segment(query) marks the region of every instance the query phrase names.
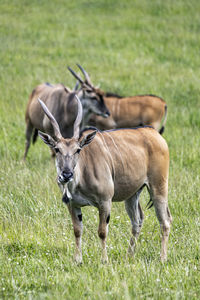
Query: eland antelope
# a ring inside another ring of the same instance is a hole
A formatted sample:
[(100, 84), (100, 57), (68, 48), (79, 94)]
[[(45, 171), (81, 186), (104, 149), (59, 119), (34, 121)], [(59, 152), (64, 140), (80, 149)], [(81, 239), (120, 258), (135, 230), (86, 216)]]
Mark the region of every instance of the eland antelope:
[(111, 93), (105, 93), (104, 99), (105, 103), (108, 108), (110, 112), (110, 117), (104, 119), (100, 116), (92, 115), (89, 121), (89, 124), (95, 126), (101, 130), (105, 130), (115, 128), (130, 128), (134, 127), (139, 126), (149, 125), (156, 129), (161, 135), (164, 131), (167, 118), (167, 105), (165, 101), (161, 98), (157, 96), (153, 95), (142, 95), (127, 97), (121, 97)]
[(82, 107), (80, 101), (77, 96), (78, 106), (78, 111), (76, 119), (74, 123), (74, 130), (72, 138), (64, 138), (61, 133), (57, 121), (42, 101), (38, 99), (46, 115), (49, 119), (54, 130), (54, 136), (39, 132), (39, 135), (46, 144), (56, 152), (57, 180), (63, 191), (63, 200), (67, 205), (72, 218), (73, 225), (76, 243), (75, 256), (76, 263), (82, 261), (81, 243), (82, 229), (82, 218), (81, 207), (86, 206), (95, 206), (99, 211), (99, 221), (98, 234), (100, 238), (102, 247), (102, 261), (107, 263), (108, 259), (106, 245), (106, 241), (111, 211), (112, 202), (121, 201), (125, 201), (125, 207), (132, 224), (132, 232), (133, 236), (130, 241), (128, 253), (134, 255), (135, 244), (141, 229), (144, 217), (139, 201), (140, 194), (146, 185), (160, 225), (162, 238), (161, 247), (161, 260), (164, 261), (167, 257), (167, 245), (172, 219), (168, 206), (168, 183), (169, 153), (167, 144), (163, 137), (154, 129), (150, 127), (142, 127), (135, 129), (123, 129), (100, 132), (96, 130), (86, 130), (80, 134), (80, 126), (82, 118)]
[[(92, 113), (99, 115), (106, 118), (110, 115), (108, 110), (105, 104), (102, 96), (97, 89), (93, 88), (92, 84), (82, 80), (78, 75), (75, 75), (79, 78), (79, 82), (82, 82), (81, 88), (79, 90), (72, 92), (62, 84), (53, 85), (49, 84), (42, 84), (36, 87), (32, 92), (29, 98), (29, 101), (26, 110), (25, 118), (26, 124), (26, 142), (24, 155), (24, 159), (26, 159), (27, 153), (30, 146), (30, 143), (33, 131), (34, 129), (33, 142), (34, 144), (38, 134), (38, 129), (51, 135), (54, 133), (51, 123), (42, 110), (40, 105), (37, 100), (38, 96), (42, 99), (56, 119), (58, 123), (63, 137), (68, 138), (72, 137), (73, 133), (73, 124), (76, 118), (77, 112), (77, 103), (73, 100), (76, 93), (79, 97), (83, 106), (83, 119), (81, 124), (82, 128), (87, 124), (90, 117)], [(73, 70), (69, 68), (69, 69), (74, 75), (75, 73)]]

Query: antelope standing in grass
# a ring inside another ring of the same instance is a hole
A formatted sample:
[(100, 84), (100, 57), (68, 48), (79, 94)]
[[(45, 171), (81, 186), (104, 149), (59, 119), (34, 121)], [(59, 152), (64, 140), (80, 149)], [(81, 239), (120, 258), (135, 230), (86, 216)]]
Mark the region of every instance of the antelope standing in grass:
[(162, 98), (152, 95), (141, 95), (129, 97), (120, 97), (113, 94), (105, 94), (104, 99), (105, 103), (108, 108), (110, 112), (110, 117), (104, 120), (101, 116), (92, 115), (89, 123), (94, 126), (102, 130), (110, 129), (115, 128), (130, 128), (134, 127), (139, 126), (149, 125), (156, 129), (161, 135), (164, 131), (165, 126), (167, 119), (167, 107), (166, 103)]
[(98, 234), (100, 238), (102, 246), (102, 262), (108, 262), (106, 246), (106, 241), (111, 210), (112, 202), (119, 201), (125, 201), (125, 207), (131, 221), (133, 238), (131, 238), (128, 250), (130, 254), (134, 254), (135, 242), (139, 235), (142, 225), (144, 217), (139, 201), (139, 197), (144, 186), (147, 186), (153, 204), (160, 224), (162, 237), (161, 248), (161, 260), (164, 261), (167, 257), (167, 245), (172, 218), (168, 206), (168, 183), (169, 153), (167, 144), (163, 138), (157, 131), (150, 127), (146, 127), (135, 129), (126, 129), (98, 132), (95, 130), (87, 130), (80, 135), (80, 126), (82, 118), (82, 108), (81, 103), (77, 97), (78, 103), (78, 113), (74, 125), (74, 132), (72, 138), (64, 138), (61, 133), (57, 122), (44, 103), (38, 99), (46, 115), (49, 119), (54, 130), (54, 136), (39, 132), (39, 135), (46, 144), (56, 152), (56, 162), (58, 178), (58, 183), (62, 186), (63, 192), (63, 200), (67, 205), (72, 218), (76, 242), (75, 259), (78, 263), (82, 261), (81, 245), (82, 225), (82, 218), (81, 207), (86, 206), (94, 206), (98, 208), (99, 212), (99, 223)]
[[(116, 94), (112, 93), (105, 92), (99, 89), (97, 89), (99, 93), (103, 98), (105, 103), (108, 108), (110, 113), (109, 117), (105, 119), (100, 116), (92, 114), (88, 121), (89, 125), (93, 125), (94, 126), (101, 130), (113, 129), (120, 128), (131, 128), (139, 126), (149, 125), (156, 129), (161, 135), (164, 131), (167, 118), (167, 105), (165, 101), (161, 98), (157, 96), (153, 95), (142, 95), (127, 97), (122, 97)], [(85, 77), (85, 84), (91, 85), (91, 81), (89, 76), (87, 72), (79, 65), (78, 66)], [(73, 74), (78, 81), (83, 84), (82, 80), (73, 71)]]
[(31, 138), (34, 129), (33, 143), (35, 143), (38, 133), (38, 129), (51, 135), (54, 133), (51, 123), (42, 110), (40, 105), (37, 100), (38, 96), (42, 99), (49, 109), (53, 114), (57, 120), (63, 137), (68, 138), (72, 137), (73, 133), (73, 125), (76, 118), (77, 112), (77, 102), (73, 100), (76, 93), (81, 100), (83, 107), (83, 119), (81, 124), (82, 128), (87, 124), (90, 117), (92, 113), (100, 115), (105, 118), (109, 116), (109, 112), (106, 106), (105, 106), (103, 98), (101, 94), (92, 84), (82, 80), (73, 70), (69, 68), (70, 72), (78, 78), (80, 83), (81, 83), (81, 87), (78, 91), (72, 92), (62, 84), (58, 84), (53, 86), (49, 84), (42, 84), (36, 87), (30, 95), (25, 117), (26, 123), (26, 143), (25, 148), (24, 159), (26, 159), (27, 153), (30, 146)]

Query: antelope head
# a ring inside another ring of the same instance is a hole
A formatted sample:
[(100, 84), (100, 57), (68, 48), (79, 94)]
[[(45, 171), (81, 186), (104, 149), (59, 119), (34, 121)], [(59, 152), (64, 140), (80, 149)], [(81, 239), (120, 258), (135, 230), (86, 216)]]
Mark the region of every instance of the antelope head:
[(60, 132), (59, 126), (57, 122), (42, 100), (38, 98), (38, 100), (44, 112), (49, 119), (54, 129), (54, 133), (53, 137), (47, 134), (40, 131), (38, 133), (42, 140), (51, 148), (55, 151), (56, 155), (56, 164), (58, 176), (58, 184), (64, 185), (68, 182), (73, 179), (75, 167), (78, 161), (79, 155), (83, 147), (87, 145), (92, 141), (96, 134), (96, 129), (83, 137), (80, 137), (80, 124), (82, 120), (82, 105), (78, 97), (75, 96), (78, 102), (78, 111), (76, 119), (74, 123), (74, 133), (72, 138), (63, 138)]
[(83, 95), (81, 100), (83, 104), (83, 107), (85, 107), (91, 112), (106, 118), (110, 116), (110, 113), (106, 106), (103, 98), (104, 94), (101, 90), (93, 86), (93, 85), (87, 72), (78, 64), (77, 65), (83, 74), (86, 80), (82, 80), (80, 76), (76, 73), (69, 67), (68, 68), (68, 69), (76, 79), (77, 79), (81, 86), (81, 88)]

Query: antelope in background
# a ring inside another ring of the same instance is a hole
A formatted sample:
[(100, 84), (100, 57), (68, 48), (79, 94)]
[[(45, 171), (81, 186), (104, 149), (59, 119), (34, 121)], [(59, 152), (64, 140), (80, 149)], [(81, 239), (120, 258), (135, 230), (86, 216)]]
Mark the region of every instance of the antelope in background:
[(129, 97), (120, 97), (111, 93), (105, 93), (104, 99), (105, 103), (108, 108), (110, 112), (110, 117), (105, 120), (101, 116), (92, 115), (89, 124), (95, 126), (100, 129), (103, 130), (115, 128), (130, 128), (140, 126), (149, 125), (156, 129), (161, 135), (164, 131), (165, 126), (167, 119), (167, 107), (166, 103), (162, 98), (152, 95), (141, 95)]
[(134, 255), (135, 244), (141, 229), (144, 217), (139, 201), (140, 194), (145, 186), (148, 190), (160, 224), (162, 237), (161, 248), (161, 261), (167, 260), (167, 245), (172, 219), (168, 206), (168, 183), (169, 153), (167, 143), (157, 131), (150, 127), (142, 127), (135, 129), (126, 129), (98, 132), (95, 130), (87, 130), (80, 134), (80, 126), (82, 118), (82, 107), (80, 101), (77, 96), (78, 104), (78, 111), (76, 119), (74, 123), (74, 130), (72, 138), (64, 138), (61, 133), (57, 121), (42, 101), (38, 99), (46, 115), (49, 119), (54, 130), (54, 135), (51, 136), (45, 133), (39, 132), (40, 136), (45, 143), (56, 152), (57, 179), (63, 190), (63, 200), (67, 205), (72, 218), (73, 225), (76, 243), (75, 259), (79, 264), (82, 260), (81, 244), (82, 228), (82, 218), (81, 207), (86, 206), (95, 206), (99, 211), (99, 223), (98, 234), (100, 238), (102, 247), (102, 262), (108, 262), (106, 246), (106, 241), (111, 210), (112, 202), (119, 201), (125, 201), (125, 207), (131, 221), (133, 236), (130, 241), (128, 253)]
[(33, 144), (37, 140), (38, 130), (54, 135), (54, 132), (51, 123), (44, 113), (36, 98), (40, 97), (44, 101), (49, 109), (54, 115), (59, 125), (63, 137), (68, 138), (72, 137), (73, 133), (73, 126), (77, 113), (77, 102), (73, 100), (76, 93), (79, 97), (83, 106), (83, 112), (82, 129), (87, 123), (92, 113), (100, 115), (105, 118), (109, 116), (109, 112), (105, 104), (101, 93), (92, 85), (91, 81), (88, 83), (86, 78), (84, 82), (71, 68), (68, 68), (73, 75), (78, 78), (81, 88), (77, 91), (73, 92), (68, 88), (61, 84), (54, 85), (48, 84), (42, 84), (36, 87), (32, 92), (30, 96), (26, 111), (25, 119), (26, 123), (26, 142), (24, 155), (24, 159), (26, 159), (27, 153), (30, 146), (31, 138), (34, 129)]
[[(101, 130), (113, 129), (120, 128), (130, 128), (140, 126), (149, 125), (156, 129), (161, 135), (164, 131), (165, 126), (167, 119), (167, 106), (165, 101), (161, 98), (157, 96), (153, 95), (142, 95), (127, 97), (122, 97), (116, 94), (102, 91), (103, 90), (99, 90), (103, 97), (104, 101), (110, 112), (110, 116), (106, 119), (104, 119), (100, 116), (93, 114), (89, 120), (89, 124), (94, 126)], [(81, 68), (82, 72), (86, 75), (86, 82), (90, 82), (89, 75)], [(161, 125), (162, 119), (163, 121), (162, 128)]]

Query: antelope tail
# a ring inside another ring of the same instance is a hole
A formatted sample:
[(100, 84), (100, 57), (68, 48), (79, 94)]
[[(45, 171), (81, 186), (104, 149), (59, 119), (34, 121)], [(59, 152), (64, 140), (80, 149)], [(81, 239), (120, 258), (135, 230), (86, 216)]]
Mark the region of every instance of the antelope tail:
[(162, 135), (164, 131), (166, 122), (167, 120), (167, 106), (165, 103), (165, 110), (163, 122), (162, 126), (159, 131), (160, 134)]
[(34, 135), (33, 133), (32, 143), (34, 144), (36, 142), (38, 135), (38, 129), (34, 129)]

